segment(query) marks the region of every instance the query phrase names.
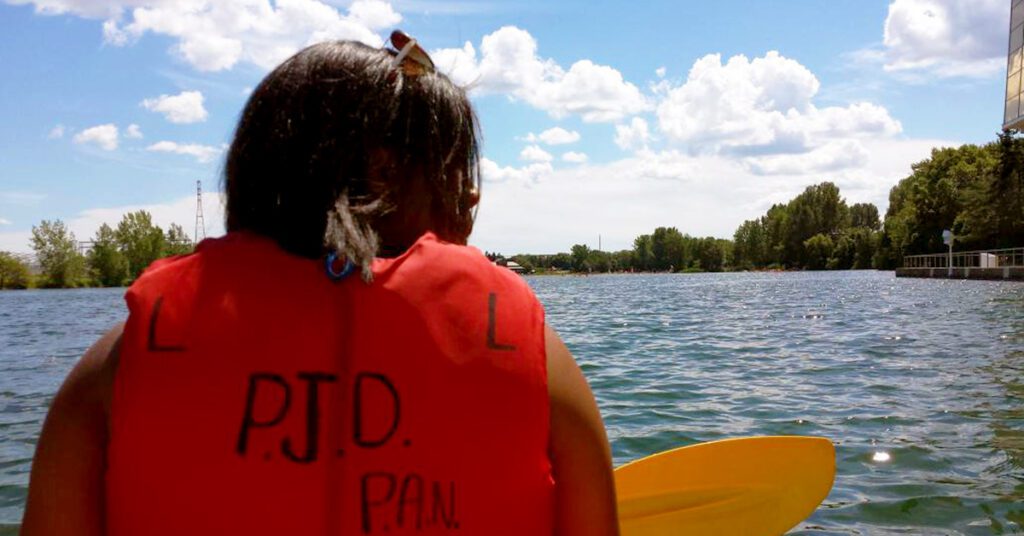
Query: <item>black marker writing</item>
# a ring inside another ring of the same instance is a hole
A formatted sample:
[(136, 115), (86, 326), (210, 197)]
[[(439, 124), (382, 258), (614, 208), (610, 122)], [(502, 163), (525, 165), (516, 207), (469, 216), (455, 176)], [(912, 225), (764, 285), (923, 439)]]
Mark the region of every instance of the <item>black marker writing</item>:
[(487, 348), (499, 351), (511, 351), (515, 350), (515, 346), (497, 342), (496, 329), (496, 319), (497, 297), (496, 293), (491, 292), (488, 297), (488, 317)]
[(418, 530), (426, 528), (440, 527), (451, 530), (458, 530), (460, 526), (456, 516), (455, 489), (455, 482), (428, 481), (416, 473), (409, 473), (401, 477), (393, 473), (377, 471), (364, 474), (361, 479), (361, 529), (364, 534), (407, 528)]
[[(269, 373), (255, 373), (250, 375), (244, 416), (238, 438), (236, 449), (239, 455), (245, 455), (247, 447), (250, 428), (267, 428), (275, 426), (283, 420), (290, 406), (291, 391), (289, 385), (280, 375)], [(276, 414), (270, 420), (258, 421), (254, 415), (255, 403), (261, 383), (268, 383), (276, 385), (282, 390), (283, 394), (282, 402)]]
[(292, 450), (291, 439), (286, 437), (282, 442), (282, 452), (288, 458), (298, 463), (309, 463), (316, 460), (319, 441), (319, 409), (318, 382), (333, 382), (337, 380), (336, 375), (324, 373), (298, 373), (299, 379), (307, 382), (306, 439), (306, 446), (305, 453), (301, 456), (296, 455)]
[[(361, 500), (362, 522), (362, 530), (364, 534), (368, 534), (372, 532), (373, 528), (372, 517), (372, 509), (384, 506), (389, 503), (394, 494), (395, 488), (395, 476), (389, 473), (377, 472), (364, 474), (361, 480)], [(374, 481), (386, 483), (386, 492), (382, 494), (378, 492), (374, 494), (371, 488)], [(371, 494), (377, 495), (373, 498)]]
[[(375, 448), (384, 445), (394, 434), (398, 427), (400, 419), (400, 401), (398, 392), (390, 380), (382, 374), (362, 372), (356, 375), (354, 389), (354, 420), (353, 439), (356, 445), (365, 448)], [(364, 389), (368, 387), (369, 382), (373, 382), (385, 388), (393, 399), (393, 410), (391, 422), (386, 432), (375, 438), (368, 437), (365, 428), (365, 420), (363, 414), (363, 406), (366, 395)]]

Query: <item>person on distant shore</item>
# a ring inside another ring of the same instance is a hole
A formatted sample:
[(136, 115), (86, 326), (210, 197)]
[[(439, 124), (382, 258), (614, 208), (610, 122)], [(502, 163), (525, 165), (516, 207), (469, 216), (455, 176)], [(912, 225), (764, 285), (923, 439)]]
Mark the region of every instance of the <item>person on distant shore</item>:
[(478, 143), (475, 118), (465, 92), (437, 71), (417, 41), (395, 31), (389, 49), (342, 41), (312, 45), (281, 64), (254, 90), (242, 114), (225, 164), (226, 236), (201, 242), (193, 254), (157, 261), (128, 289), (128, 320), (102, 337), (78, 363), (54, 398), (36, 449), (22, 531), (23, 535), (356, 534), (606, 535), (618, 533), (610, 450), (594, 397), (569, 351), (544, 320), (543, 309), (524, 280), (466, 246), (479, 196)]

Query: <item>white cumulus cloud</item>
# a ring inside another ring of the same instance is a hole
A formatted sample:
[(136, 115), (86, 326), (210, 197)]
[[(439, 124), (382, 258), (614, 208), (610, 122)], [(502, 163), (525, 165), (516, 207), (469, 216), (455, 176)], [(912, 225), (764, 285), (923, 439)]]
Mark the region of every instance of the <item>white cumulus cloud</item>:
[(181, 124), (194, 123), (205, 121), (208, 117), (208, 113), (204, 106), (204, 97), (200, 91), (184, 91), (177, 95), (161, 95), (155, 98), (146, 99), (141, 102), (141, 106), (145, 109), (163, 114), (168, 121)]
[(550, 162), (534, 162), (522, 167), (502, 166), (485, 157), (480, 161), (481, 172), (483, 180), (489, 183), (499, 183), (512, 182), (527, 185), (535, 183), (553, 172), (553, 168)]
[[(792, 155), (814, 154), (801, 159), (792, 159), (765, 161), (757, 168), (766, 173), (774, 169), (789, 169), (796, 162), (804, 162), (816, 169), (826, 169), (843, 164), (852, 165), (861, 160), (834, 150), (839, 145), (859, 154), (862, 140), (870, 138), (889, 138), (902, 131), (902, 126), (884, 107), (866, 102), (819, 108), (813, 101), (820, 87), (817, 77), (800, 63), (773, 51), (752, 60), (742, 55), (732, 57), (724, 64), (719, 54), (708, 55), (696, 61), (683, 84), (669, 88), (657, 108), (658, 128), (673, 143), (684, 144), (692, 150), (714, 154), (723, 153), (746, 157), (749, 164), (757, 165), (757, 159), (779, 154)], [(830, 154), (838, 160), (830, 165), (819, 160)]]
[(138, 124), (129, 124), (125, 131), (125, 138), (140, 139), (144, 137)]
[(625, 150), (638, 150), (646, 148), (651, 138), (647, 121), (640, 117), (634, 117), (629, 124), (615, 125), (616, 132), (614, 140), (617, 146)]
[(562, 160), (566, 162), (573, 163), (584, 163), (588, 161), (588, 157), (585, 153), (572, 151), (568, 151), (562, 155)]
[(210, 162), (221, 155), (224, 151), (224, 147), (217, 147), (192, 143), (186, 144), (181, 144), (171, 141), (160, 141), (147, 147), (148, 151), (169, 153), (192, 156), (199, 162), (204, 163)]
[(79, 133), (74, 136), (73, 141), (77, 144), (93, 144), (104, 150), (112, 151), (117, 149), (119, 142), (119, 134), (118, 127), (113, 124), (104, 124), (88, 128)]
[(617, 69), (584, 59), (575, 62), (567, 70), (551, 59), (538, 56), (538, 43), (528, 31), (512, 26), (506, 26), (482, 38), (479, 54), (471, 43), (466, 43), (462, 48), (438, 50), (432, 53), (438, 67), (446, 72), (457, 83), (470, 86), (479, 93), (502, 93), (525, 102), (558, 119), (574, 113), (587, 122), (608, 122), (649, 109), (651, 104), (635, 85), (625, 80)]
[(65, 131), (65, 126), (62, 124), (58, 124), (52, 128), (48, 134), (47, 138), (52, 140), (55, 139), (60, 139), (64, 137)]
[(391, 28), (403, 20), (401, 15), (396, 12), (388, 2), (380, 1), (375, 1), (357, 0), (350, 5), (349, 12), (349, 17), (352, 21), (363, 25), (372, 30), (378, 30)]
[(794, 154), (779, 154), (762, 156), (757, 158), (746, 159), (745, 163), (752, 172), (759, 175), (769, 175), (815, 173), (827, 173), (845, 169), (863, 167), (869, 160), (869, 155), (863, 144), (856, 140), (842, 140), (827, 143), (806, 153)]
[(12, 224), (11, 220), (4, 218), (0, 217), (0, 225), (10, 225)]
[(895, 0), (890, 3), (884, 27), (884, 49), (885, 69), (892, 71), (910, 71), (921, 70), (941, 76), (986, 76), (1005, 68), (1010, 2), (1003, 0)]
[(548, 145), (558, 145), (574, 143), (580, 140), (580, 134), (576, 131), (570, 131), (560, 127), (553, 127), (542, 132), (538, 135), (530, 134), (527, 138), (528, 141), (540, 141)]
[(552, 155), (541, 148), (537, 145), (529, 145), (520, 152), (519, 159), (530, 162), (549, 162), (553, 159)]
[(332, 2), (319, 0), (6, 0), (15, 4), (31, 4), (42, 14), (70, 14), (86, 18), (103, 20), (102, 33), (106, 43), (116, 46), (129, 46), (147, 34), (171, 37), (173, 44), (170, 52), (198, 70), (217, 71), (231, 68), (240, 63), (249, 63), (265, 69), (271, 68), (304, 46), (328, 39), (353, 39), (379, 47), (383, 42), (377, 31), (394, 26), (403, 19), (389, 3), (378, 0), (356, 0), (345, 10), (339, 10)]

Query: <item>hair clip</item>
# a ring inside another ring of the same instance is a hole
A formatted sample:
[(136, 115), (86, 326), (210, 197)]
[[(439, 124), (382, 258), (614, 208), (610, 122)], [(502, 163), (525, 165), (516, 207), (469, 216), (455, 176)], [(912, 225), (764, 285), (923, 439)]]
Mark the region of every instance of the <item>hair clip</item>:
[(435, 72), (435, 65), (426, 52), (419, 44), (417, 40), (409, 36), (400, 30), (395, 30), (391, 33), (390, 41), (397, 50), (385, 49), (394, 56), (393, 61), (393, 67), (400, 67), (405, 75), (414, 76)]

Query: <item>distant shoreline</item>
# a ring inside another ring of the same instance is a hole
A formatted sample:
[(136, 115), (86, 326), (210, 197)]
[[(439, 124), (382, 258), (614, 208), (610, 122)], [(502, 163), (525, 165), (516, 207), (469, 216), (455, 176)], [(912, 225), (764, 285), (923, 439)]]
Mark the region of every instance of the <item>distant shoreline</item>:
[(536, 272), (521, 275), (532, 277), (559, 277), (574, 276), (578, 277), (601, 276), (635, 276), (658, 275), (687, 275), (712, 274), (773, 273), (824, 273), (847, 272), (895, 272), (891, 269), (880, 269), (870, 268), (852, 269), (832, 270), (824, 269), (820, 270), (798, 269), (729, 270), (717, 271), (689, 271), (669, 272), (665, 271), (655, 272), (625, 272), (621, 271), (611, 272), (597, 272), (589, 273), (565, 271), (557, 272)]

